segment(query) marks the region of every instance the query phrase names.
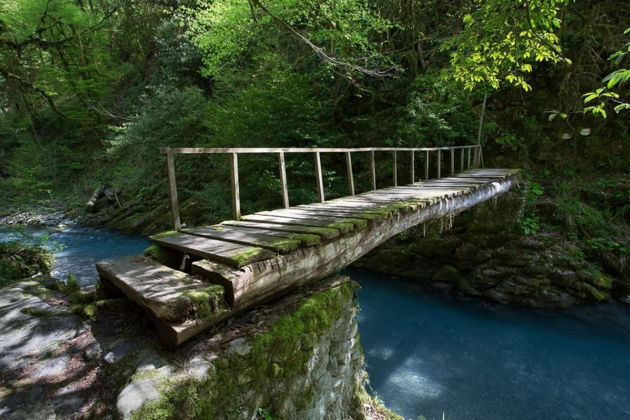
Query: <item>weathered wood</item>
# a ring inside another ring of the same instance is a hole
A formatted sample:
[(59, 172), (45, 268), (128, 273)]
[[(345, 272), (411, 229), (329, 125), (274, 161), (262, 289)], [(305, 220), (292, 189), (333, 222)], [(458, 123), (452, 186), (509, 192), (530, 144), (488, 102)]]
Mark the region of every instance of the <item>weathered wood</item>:
[(249, 263), (269, 258), (275, 254), (270, 251), (257, 247), (251, 247), (223, 241), (204, 238), (192, 235), (181, 233), (176, 233), (169, 235), (157, 235), (149, 237), (150, 241), (155, 244), (170, 248), (203, 258), (209, 258), (220, 261), (238, 268)]
[(468, 145), (466, 146), (432, 147), (413, 148), (397, 147), (379, 147), (357, 148), (265, 148), (175, 148), (160, 148), (160, 153), (165, 154), (171, 153), (174, 154), (226, 154), (235, 153), (244, 154), (277, 153), (281, 152), (288, 153), (315, 153), (313, 152), (326, 153), (365, 152), (376, 151), (384, 152), (399, 151), (431, 151), (455, 149), (468, 148), (476, 147)]
[(356, 214), (338, 213), (328, 207), (312, 208), (303, 208), (298, 207), (290, 209), (284, 209), (266, 212), (260, 212), (255, 215), (265, 215), (285, 217), (296, 218), (307, 220), (313, 220), (330, 221), (331, 223), (340, 222), (344, 223), (350, 221), (358, 227), (366, 224), (354, 219), (363, 219), (366, 221), (372, 221), (376, 218), (369, 214), (365, 215), (360, 212), (356, 212)]
[(455, 151), (456, 150), (452, 149), (450, 151), (450, 175), (454, 175), (455, 173)]
[(281, 253), (292, 251), (296, 249), (304, 243), (298, 239), (284, 237), (280, 237), (263, 233), (239, 230), (228, 226), (215, 225), (189, 229), (185, 229), (181, 232), (197, 236), (229, 242), (244, 245), (248, 245), (254, 247), (258, 247)]
[(460, 171), (463, 172), (464, 170), (464, 157), (465, 149), (461, 149), (460, 158)]
[(424, 179), (427, 180), (429, 179), (429, 151), (426, 151), (425, 166), (425, 175)]
[(470, 169), (471, 167), (471, 150), (469, 147), (468, 151), (468, 155), (467, 158), (468, 162), (466, 163), (468, 163), (467, 168)]
[(441, 152), (439, 149), (437, 152), (437, 173), (436, 177), (439, 178), (441, 177), (441, 165), (442, 157)]
[(371, 161), (370, 162), (371, 173), (372, 183), (372, 189), (375, 190), (377, 189), (376, 178), (375, 160), (375, 156), (374, 151), (371, 151), (370, 154)]
[(284, 152), (280, 152), (278, 156), (279, 158), (280, 177), (282, 194), (283, 206), (286, 208), (290, 208), (289, 199), (287, 181), (286, 174), (285, 159)]
[(311, 219), (306, 220), (288, 217), (272, 216), (255, 214), (244, 216), (243, 219), (247, 221), (278, 224), (285, 225), (295, 225), (302, 226), (319, 227), (338, 230), (341, 233), (346, 233), (352, 231), (355, 227), (350, 223), (344, 223), (338, 224), (329, 220), (324, 221)]
[(323, 183), (320, 152), (314, 152), (315, 160), (316, 180), (318, 196), (320, 202), (325, 202), (325, 195)]
[(98, 263), (96, 268), (100, 276), (123, 292), (127, 297), (143, 307), (156, 318), (172, 322), (181, 322), (195, 317), (195, 303), (191, 298), (191, 293), (208, 290), (209, 284), (194, 278), (180, 271), (174, 270), (160, 264), (146, 257), (126, 257), (117, 260)]
[(329, 240), (339, 236), (339, 231), (336, 229), (328, 229), (309, 226), (293, 225), (284, 225), (272, 223), (241, 221), (240, 222), (234, 221), (226, 221), (221, 224), (226, 225), (259, 230), (270, 231), (285, 232), (299, 234), (307, 234), (318, 235), (323, 239)]
[(181, 227), (181, 224), (179, 211), (178, 200), (175, 171), (174, 156), (171, 152), (166, 155), (167, 165), (167, 170), (169, 189), (169, 194), (171, 210), (172, 217), (174, 229), (178, 231)]
[(352, 161), (351, 154), (350, 152), (346, 152), (345, 157), (346, 155), (347, 178), (348, 176), (348, 190), (350, 195), (354, 195), (355, 193), (354, 179), (353, 174)]
[[(151, 242), (192, 256), (190, 267), (193, 275), (203, 276), (205, 287), (209, 283), (218, 285), (228, 306), (194, 321), (188, 318), (195, 309), (195, 303), (175, 300), (167, 302), (163, 313), (156, 309), (148, 310), (157, 326), (161, 339), (173, 345), (177, 345), (203, 330), (236, 314), (306, 283), (324, 277), (341, 269), (391, 237), (421, 223), (460, 212), (510, 189), (517, 181), (518, 171), (506, 169), (468, 170), (459, 175), (373, 191), (317, 204), (307, 205), (244, 216), (245, 221), (227, 221), (220, 225), (197, 228), (150, 237)], [(199, 280), (151, 261), (152, 267), (142, 266), (115, 271), (129, 277), (148, 276), (153, 288), (149, 291), (135, 292), (136, 301), (145, 307), (155, 306), (157, 297), (150, 293), (179, 287), (180, 282), (189, 287)], [(163, 284), (151, 276), (156, 265), (160, 275), (155, 278), (170, 278), (167, 289), (159, 289)], [(130, 281), (114, 285), (124, 291)], [(147, 295), (155, 298), (150, 303), (138, 297)], [(102, 277), (113, 282), (101, 266)], [(306, 236), (317, 240), (308, 246)], [(133, 290), (124, 293), (134, 296)]]
[(393, 183), (395, 187), (398, 183), (397, 182), (397, 152), (398, 151), (394, 150), (393, 155)]
[(395, 219), (387, 219), (366, 229), (353, 232), (334, 241), (310, 249), (299, 249), (291, 253), (249, 265), (240, 270), (236, 270), (225, 265), (204, 261), (193, 262), (192, 272), (203, 277), (209, 281), (217, 281), (217, 276), (223, 278), (224, 284), (228, 284), (234, 294), (233, 310), (239, 310), (256, 305), (259, 300), (270, 295), (276, 295), (288, 289), (331, 274), (346, 266), (388, 239), (418, 224), (441, 217), (454, 212), (462, 211), (499, 193), (506, 191), (515, 183), (513, 177), (505, 180), (497, 187), (486, 186), (484, 190), (448, 199), (441, 199), (430, 205), (420, 208), (416, 211), (406, 213)]
[(231, 179), (232, 207), (233, 209), (233, 218), (236, 220), (240, 220), (241, 216), (240, 203), (239, 178), (238, 167), (238, 156), (235, 152), (230, 155)]
[(411, 174), (410, 176), (412, 185), (415, 181), (415, 160), (414, 162), (415, 155), (414, 157), (415, 153), (414, 151), (411, 151), (410, 156), (410, 161)]

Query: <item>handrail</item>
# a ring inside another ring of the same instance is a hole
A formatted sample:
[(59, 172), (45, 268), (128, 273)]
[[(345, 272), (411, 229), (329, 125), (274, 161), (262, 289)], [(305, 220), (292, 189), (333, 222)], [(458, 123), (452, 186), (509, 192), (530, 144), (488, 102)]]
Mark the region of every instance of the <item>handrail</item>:
[(308, 148), (218, 148), (173, 148), (165, 147), (159, 149), (161, 154), (225, 154), (232, 153), (247, 154), (276, 153), (312, 153), (316, 152), (325, 153), (358, 152), (385, 151), (435, 151), (457, 149), (469, 149), (481, 147), (480, 145), (476, 145), (453, 146), (421, 148), (378, 147), (358, 148), (320, 148), (316, 147)]
[(376, 191), (376, 175), (375, 152), (393, 152), (393, 185), (398, 186), (398, 163), (397, 156), (398, 152), (410, 152), (411, 182), (416, 183), (415, 166), (415, 152), (425, 152), (425, 164), (424, 179), (430, 179), (430, 152), (437, 152), (436, 165), (436, 177), (440, 178), (442, 174), (442, 152), (450, 151), (450, 175), (455, 174), (456, 160), (455, 151), (460, 149), (460, 171), (480, 166), (482, 162), (482, 152), (481, 145), (466, 145), (462, 146), (409, 148), (385, 147), (351, 148), (201, 148), (160, 148), (160, 153), (166, 155), (169, 193), (173, 223), (175, 230), (181, 230), (181, 223), (179, 211), (174, 158), (178, 154), (228, 154), (230, 158), (230, 170), (233, 216), (236, 221), (241, 219), (238, 162), (238, 154), (277, 154), (278, 158), (283, 204), (285, 208), (290, 208), (285, 163), (285, 153), (313, 153), (315, 162), (316, 184), (319, 201), (324, 203), (325, 197), (321, 160), (321, 153), (345, 153), (349, 195), (355, 195), (355, 189), (351, 153), (369, 152), (372, 184), (372, 189)]

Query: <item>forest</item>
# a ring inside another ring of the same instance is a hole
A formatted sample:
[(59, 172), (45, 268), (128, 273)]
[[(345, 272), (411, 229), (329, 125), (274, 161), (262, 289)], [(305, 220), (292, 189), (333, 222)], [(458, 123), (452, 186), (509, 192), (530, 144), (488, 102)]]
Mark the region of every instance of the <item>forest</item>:
[[(5, 235), (4, 225), (20, 224), (33, 215), (62, 214), (61, 227), (102, 228), (118, 242), (145, 249), (147, 236), (172, 229), (164, 147), (432, 147), (482, 145), (484, 167), (521, 169), (519, 209), (483, 215), (483, 209), (450, 221), (450, 233), (441, 226), (401, 233), (356, 264), (378, 273), (412, 278), (424, 286), (448, 287), (455, 295), (519, 307), (556, 310), (587, 304), (630, 301), (630, 9), (624, 0), (0, 0), (0, 287), (49, 272), (53, 268), (48, 234), (36, 240), (29, 232)], [(229, 373), (247, 363), (260, 363), (269, 369), (255, 378), (263, 391), (268, 377), (284, 378), (281, 365), (299, 363), (286, 353), (289, 329), (325, 336), (335, 320), (317, 313), (320, 307), (351, 323), (341, 334), (351, 337), (355, 314), (346, 302), (358, 293), (375, 293), (368, 277), (366, 292), (359, 292), (347, 283), (306, 293), (303, 307), (291, 300), (296, 316), (264, 310), (272, 337), (260, 337), (246, 357), (228, 356), (214, 380), (241, 387)], [(230, 163), (225, 155), (177, 156), (176, 165), (180, 211), (185, 227), (215, 224), (232, 218)], [(243, 214), (282, 208), (281, 181), (276, 155), (240, 155), (240, 200)], [(93, 290), (84, 296), (79, 271), (51, 282), (53, 292), (67, 295), (69, 312), (92, 322), (111, 322), (101, 311), (127, 311), (126, 303), (102, 301)], [(193, 381), (141, 413), (139, 418), (176, 418), (181, 406), (198, 413), (206, 406), (223, 403), (223, 394), (212, 394), (212, 404), (203, 399), (211, 380), (202, 386)], [(291, 206), (318, 201), (313, 158), (286, 154), (286, 167)], [(326, 199), (346, 196), (346, 162), (342, 153), (322, 156)], [(107, 409), (92, 400), (79, 409), (96, 418), (116, 406), (115, 396), (136, 377), (111, 379), (100, 364), (97, 385), (114, 396), (100, 397)], [(356, 192), (371, 190), (368, 156), (354, 154)], [(389, 154), (377, 154), (378, 186), (390, 186), (393, 170)], [(279, 406), (271, 396), (256, 407), (255, 418), (272, 419)], [(287, 358), (267, 366), (254, 351), (275, 352)], [(592, 405), (613, 417), (630, 412), (630, 403), (618, 411), (610, 411), (599, 399)], [(330, 332), (331, 349), (341, 357), (349, 351)], [(481, 223), (506, 218), (506, 225), (474, 231)], [(436, 409), (428, 415), (449, 419), (468, 418)], [(78, 261), (72, 269), (89, 264), (90, 286), (95, 282), (94, 262)], [(386, 418), (397, 419), (376, 401), (373, 406)], [(350, 376), (362, 371), (361, 362), (353, 359)], [(11, 395), (0, 374), (0, 397)], [(307, 315), (321, 321), (312, 325), (302, 319)], [(441, 330), (428, 337), (440, 344)], [(440, 313), (433, 300), (424, 306)], [(409, 169), (407, 160), (400, 161), (401, 172)], [(561, 418), (591, 418), (583, 413)], [(577, 361), (566, 369), (581, 371)], [(478, 348), (480, 359), (491, 350)], [(119, 402), (118, 415), (128, 418)], [(113, 348), (108, 336), (101, 344)]]
[[(624, 1), (572, 1), (568, 0), (439, 2), (435, 1), (275, 1), (268, 4), (254, 0), (198, 1), (109, 1), (21, 0), (4, 2), (0, 10), (1, 92), (0, 179), (3, 208), (43, 205), (81, 206), (100, 184), (120, 190), (119, 205), (106, 221), (131, 231), (160, 230), (143, 216), (161, 206), (160, 217), (166, 212), (166, 186), (155, 180), (165, 176), (165, 163), (157, 148), (169, 146), (285, 146), (421, 146), (483, 144), (487, 162), (497, 167), (526, 167), (529, 175), (558, 194), (572, 195), (598, 181), (598, 187), (616, 186), (628, 166), (628, 85), (629, 11)], [(191, 222), (220, 220), (228, 216), (227, 162), (202, 158), (181, 160), (183, 202), (189, 204)], [(278, 206), (278, 173), (273, 166), (243, 181), (244, 208), (249, 211)], [(315, 196), (309, 163), (288, 161), (288, 169), (297, 202), (312, 201)], [(341, 161), (326, 164), (325, 183), (334, 190), (341, 188)], [(615, 215), (628, 218), (626, 185), (615, 189)], [(242, 164), (254, 168), (260, 163), (254, 158)]]

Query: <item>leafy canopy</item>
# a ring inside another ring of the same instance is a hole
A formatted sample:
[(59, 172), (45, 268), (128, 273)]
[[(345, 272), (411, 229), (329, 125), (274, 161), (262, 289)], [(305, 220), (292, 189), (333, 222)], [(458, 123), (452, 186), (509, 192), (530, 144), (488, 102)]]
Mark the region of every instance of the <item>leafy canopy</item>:
[(570, 64), (570, 60), (563, 56), (556, 31), (561, 27), (559, 11), (572, 0), (473, 0), (469, 5), (469, 11), (463, 17), (463, 29), (444, 43), (443, 49), (450, 51), (451, 67), (449, 75), (455, 80), (459, 82), (468, 90), (486, 86), (497, 89), (504, 85), (519, 86), (526, 91), (531, 90), (531, 86), (526, 82), (526, 75), (533, 71), (533, 64), (542, 62)]

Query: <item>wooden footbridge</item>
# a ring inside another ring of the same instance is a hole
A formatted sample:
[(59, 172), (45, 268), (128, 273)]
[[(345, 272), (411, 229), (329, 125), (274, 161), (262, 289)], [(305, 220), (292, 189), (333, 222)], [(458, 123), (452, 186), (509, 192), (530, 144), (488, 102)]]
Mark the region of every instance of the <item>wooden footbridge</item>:
[[(392, 237), (414, 226), (460, 212), (509, 190), (518, 181), (519, 171), (510, 169), (481, 169), (482, 153), (480, 145), (436, 148), (384, 148), (334, 149), (316, 148), (254, 149), (172, 148), (160, 150), (166, 156), (174, 230), (149, 237), (152, 243), (143, 256), (129, 257), (96, 264), (101, 280), (107, 286), (116, 288), (145, 309), (156, 324), (160, 338), (169, 345), (177, 345), (206, 329), (239, 313), (283, 294), (299, 286), (335, 273)], [(177, 154), (228, 154), (231, 165), (232, 202), (234, 220), (211, 226), (183, 228), (179, 216), (174, 159)], [(238, 154), (271, 153), (278, 155), (283, 209), (240, 216)], [(315, 182), (320, 202), (290, 207), (284, 156), (288, 153), (312, 154), (315, 162)], [(326, 201), (322, 172), (321, 155), (325, 153), (344, 153), (346, 162), (349, 196)], [(360, 153), (370, 155), (372, 190), (358, 195), (355, 191), (352, 156)], [(392, 154), (393, 186), (377, 189), (375, 152), (387, 152)], [(398, 157), (404, 154), (409, 156), (410, 184), (398, 185)], [(424, 175), (420, 181), (416, 178), (415, 168), (423, 164)]]

